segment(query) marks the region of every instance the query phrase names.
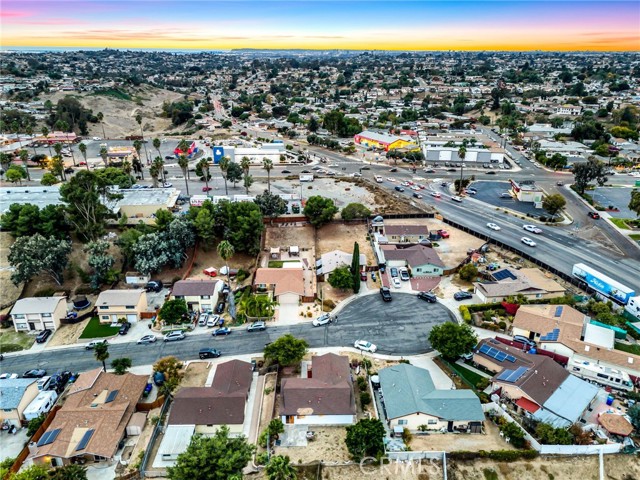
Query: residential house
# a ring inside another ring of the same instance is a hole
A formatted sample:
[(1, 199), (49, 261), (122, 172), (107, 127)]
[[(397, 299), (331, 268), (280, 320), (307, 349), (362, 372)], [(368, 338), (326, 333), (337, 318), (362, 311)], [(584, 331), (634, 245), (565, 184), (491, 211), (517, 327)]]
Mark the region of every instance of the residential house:
[(259, 268), (256, 272), (253, 284), (255, 292), (272, 292), (274, 299), (281, 305), (297, 305), (306, 297), (314, 297), (312, 293), (304, 280), (304, 273), (302, 268)]
[(479, 398), (470, 390), (438, 390), (435, 386), (428, 370), (411, 365), (402, 363), (378, 371), (381, 394), (384, 400), (387, 422), (391, 430), (408, 428), (413, 433), (425, 427), (429, 430), (438, 430), (445, 429), (450, 432), (456, 429), (462, 429), (480, 433), (484, 416)]
[(39, 392), (37, 385), (37, 379), (19, 378), (7, 378), (0, 380), (0, 420), (3, 422), (9, 422), (16, 426), (20, 426), (23, 421), (25, 421), (24, 412), (31, 402), (35, 399)]
[(60, 320), (66, 317), (67, 313), (67, 299), (63, 296), (54, 296), (50, 297), (32, 297), (20, 299), (16, 302), (11, 310), (10, 314), (13, 320), (15, 332), (24, 332), (41, 331), (46, 329), (55, 330), (60, 326)]
[(379, 245), (379, 252), (383, 258), (379, 261), (389, 267), (408, 267), (413, 276), (439, 276), (443, 274), (445, 266), (438, 254), (433, 248), (418, 244), (409, 246), (397, 245)]
[(350, 425), (354, 423), (356, 418), (356, 411), (353, 387), (348, 357), (330, 353), (320, 356), (314, 356), (311, 362), (311, 370), (303, 369), (301, 377), (283, 379), (281, 385), (281, 405), (278, 413), (283, 423), (290, 424), (315, 425)]
[(81, 459), (92, 462), (112, 461), (125, 435), (125, 431), (147, 384), (148, 376), (128, 373), (121, 375), (103, 372), (101, 368), (82, 373), (70, 389), (62, 406), (45, 432), (35, 445), (30, 446), (33, 463), (57, 466), (66, 465)]
[(217, 365), (211, 387), (197, 387), (183, 388), (175, 395), (168, 419), (168, 425), (153, 466), (158, 467), (172, 466), (180, 453), (185, 451), (193, 434), (213, 435), (223, 424), (228, 427), (232, 436), (242, 435), (247, 429), (251, 416), (246, 414), (250, 411), (250, 406), (247, 402), (253, 378), (253, 368), (251, 364), (240, 360), (233, 360)]
[(581, 114), (582, 108), (583, 107), (567, 104), (555, 107), (555, 114), (559, 115), (578, 116)]
[(596, 398), (599, 388), (574, 376), (548, 356), (522, 352), (516, 348), (508, 346), (494, 339), (482, 339), (476, 347), (473, 358), (474, 362), (495, 373), (492, 379), (493, 391), (522, 414), (540, 422), (548, 423), (556, 427), (567, 427), (581, 420), (588, 409), (598, 402)]
[(181, 299), (185, 300), (189, 311), (213, 312), (217, 303), (219, 286), (217, 280), (210, 280), (206, 279), (200, 280), (182, 280), (174, 283), (170, 296), (170, 300)]
[(616, 333), (611, 327), (604, 325), (599, 325), (586, 315), (571, 306), (565, 305), (521, 305), (513, 319), (513, 335), (522, 335), (537, 342), (540, 348), (568, 357), (572, 361), (581, 362), (588, 361), (607, 368), (618, 369), (628, 373), (633, 381), (638, 385), (640, 380), (640, 356), (629, 352), (615, 349)]
[[(335, 250), (324, 254), (316, 262), (316, 275), (319, 281), (323, 281), (327, 280), (329, 275), (335, 270), (341, 267), (347, 266), (350, 267), (353, 259), (353, 254), (344, 252), (340, 250)], [(359, 256), (359, 263), (361, 267), (367, 265), (366, 255), (361, 253)]]
[(142, 289), (135, 289), (133, 290), (107, 290), (100, 293), (96, 301), (96, 307), (98, 312), (100, 323), (114, 323), (123, 318), (130, 322), (135, 322), (141, 319), (141, 314), (146, 311), (148, 307), (146, 291)]
[(538, 269), (534, 268), (524, 268), (516, 271), (506, 268), (488, 273), (490, 281), (474, 282), (474, 292), (483, 303), (494, 303), (503, 301), (507, 297), (521, 295), (530, 300), (536, 299), (555, 298), (563, 296), (566, 292), (565, 288), (554, 280), (548, 277)]
[(424, 239), (429, 239), (429, 230), (427, 225), (389, 225), (387, 224), (384, 229), (385, 231), (385, 235), (389, 242), (394, 243), (418, 243)]

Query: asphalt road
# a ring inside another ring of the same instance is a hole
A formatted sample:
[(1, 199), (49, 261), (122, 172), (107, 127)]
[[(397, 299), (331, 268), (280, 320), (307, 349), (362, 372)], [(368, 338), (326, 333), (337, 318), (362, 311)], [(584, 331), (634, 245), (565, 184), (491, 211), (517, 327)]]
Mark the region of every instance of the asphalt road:
[[(154, 344), (137, 345), (132, 337), (131, 343), (109, 344), (110, 359), (107, 363), (116, 358), (127, 357), (132, 359), (133, 365), (150, 365), (163, 356), (174, 355), (183, 360), (197, 359), (199, 350), (204, 347), (212, 347), (222, 351), (223, 355), (235, 355), (262, 352), (265, 345), (288, 333), (306, 340), (312, 348), (353, 346), (354, 341), (361, 339), (370, 341), (378, 346), (378, 353), (401, 356), (424, 353), (431, 350), (427, 338), (432, 326), (449, 321), (455, 321), (454, 314), (441, 304), (432, 304), (419, 300), (415, 295), (393, 292), (393, 301), (385, 304), (377, 294), (364, 296), (352, 301), (341, 310), (336, 323), (321, 327), (312, 327), (311, 322), (290, 326), (273, 326), (262, 332), (250, 332), (240, 329), (225, 337), (213, 337), (209, 335), (188, 334), (185, 340), (167, 343), (160, 340)], [(60, 370), (83, 371), (99, 366), (91, 351), (80, 346), (19, 355), (7, 354), (0, 365), (0, 371), (21, 374), (32, 368), (41, 368), (50, 373)]]

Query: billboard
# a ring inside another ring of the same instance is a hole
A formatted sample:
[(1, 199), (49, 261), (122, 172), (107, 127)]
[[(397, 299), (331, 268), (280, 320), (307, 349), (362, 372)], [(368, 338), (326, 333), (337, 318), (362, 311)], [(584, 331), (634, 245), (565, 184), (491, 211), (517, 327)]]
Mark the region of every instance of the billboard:
[(618, 302), (626, 305), (631, 298), (635, 296), (635, 292), (630, 288), (625, 286), (603, 274), (591, 268), (584, 264), (575, 264), (572, 271), (572, 275), (584, 281), (592, 289)]
[(225, 156), (224, 146), (214, 146), (213, 149), (213, 163), (215, 164), (219, 164), (221, 159)]

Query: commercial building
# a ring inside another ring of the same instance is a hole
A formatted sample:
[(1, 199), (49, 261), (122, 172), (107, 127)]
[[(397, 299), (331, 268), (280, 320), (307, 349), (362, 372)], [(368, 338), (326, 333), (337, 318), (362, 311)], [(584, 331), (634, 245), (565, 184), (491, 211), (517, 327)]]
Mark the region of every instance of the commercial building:
[(18, 300), (14, 305), (10, 312), (16, 332), (38, 332), (47, 329), (55, 331), (60, 325), (60, 320), (66, 317), (67, 313), (67, 308), (66, 297), (62, 296), (56, 296), (52, 297), (31, 297)]
[(226, 156), (232, 161), (239, 163), (243, 157), (248, 157), (252, 165), (262, 165), (264, 158), (270, 159), (274, 165), (278, 165), (281, 161), (281, 156), (286, 158), (286, 149), (284, 143), (266, 143), (258, 147), (242, 147), (218, 145), (213, 147), (213, 158), (214, 164), (219, 164), (220, 160)]
[(511, 188), (512, 192), (515, 194), (517, 199), (522, 202), (534, 203), (535, 208), (541, 208), (544, 194), (543, 190), (535, 184), (533, 180), (516, 181), (510, 178)]
[(383, 133), (379, 133), (371, 131), (364, 131), (354, 136), (354, 141), (356, 144), (386, 151), (407, 147), (417, 147), (412, 138), (408, 136), (399, 136)]
[(60, 205), (63, 203), (59, 191), (60, 185), (55, 185), (51, 186), (22, 186), (0, 187), (0, 214), (9, 210), (10, 205), (15, 204), (32, 204), (42, 209), (50, 205)]
[(504, 163), (505, 153), (496, 149), (470, 148), (466, 148), (465, 158), (463, 160), (459, 155), (459, 147), (425, 147), (423, 149), (423, 154), (426, 162), (430, 164), (445, 163), (452, 162), (456, 164), (461, 164), (464, 162), (465, 167), (476, 168), (484, 164), (491, 164), (498, 165)]

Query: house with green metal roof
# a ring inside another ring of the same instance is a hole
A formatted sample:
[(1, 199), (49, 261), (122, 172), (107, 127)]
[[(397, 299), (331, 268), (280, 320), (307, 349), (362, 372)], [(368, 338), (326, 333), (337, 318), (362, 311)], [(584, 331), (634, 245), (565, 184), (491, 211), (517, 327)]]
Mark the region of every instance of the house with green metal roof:
[(465, 430), (475, 432), (480, 432), (484, 419), (484, 415), (479, 398), (470, 390), (440, 390), (436, 389), (430, 374), (427, 370), (407, 364), (399, 364), (378, 371), (381, 394), (388, 425), (393, 431), (397, 427), (406, 428), (413, 432), (418, 431), (423, 424), (429, 430)]

